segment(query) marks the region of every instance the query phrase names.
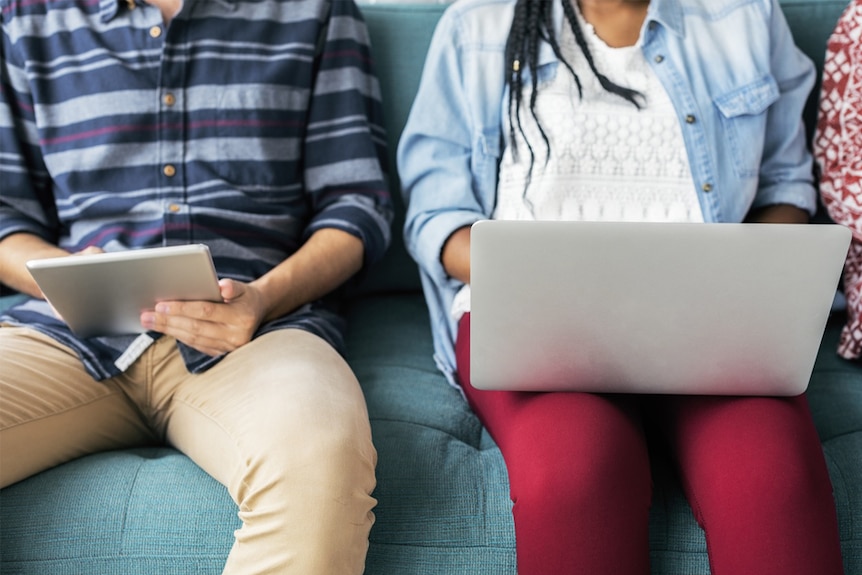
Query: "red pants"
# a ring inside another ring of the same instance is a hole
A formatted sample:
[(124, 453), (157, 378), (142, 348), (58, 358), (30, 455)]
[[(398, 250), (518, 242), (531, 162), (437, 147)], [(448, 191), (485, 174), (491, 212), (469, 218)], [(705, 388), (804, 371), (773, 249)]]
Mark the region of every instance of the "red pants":
[(530, 393), (475, 390), (469, 383), (469, 313), (461, 321), (456, 348), (459, 377), (471, 406), (500, 447), (508, 469), (515, 526), (518, 575), (609, 574), (649, 574), (648, 520), (651, 495), (651, 477), (644, 423), (654, 422), (673, 457), (695, 517), (705, 531), (712, 575), (840, 575), (843, 571), (835, 508), (823, 452), (804, 397), (625, 396), (578, 393)]

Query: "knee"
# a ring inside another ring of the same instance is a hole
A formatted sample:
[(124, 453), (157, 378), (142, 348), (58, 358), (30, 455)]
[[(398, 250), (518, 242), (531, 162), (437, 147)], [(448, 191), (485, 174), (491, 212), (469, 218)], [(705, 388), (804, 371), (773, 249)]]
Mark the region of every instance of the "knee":
[(799, 508), (808, 509), (813, 502), (832, 499), (831, 483), (820, 453), (810, 457), (791, 450), (778, 449), (771, 452), (741, 460), (721, 474), (715, 474), (710, 490), (713, 494), (701, 493), (696, 496), (703, 507), (710, 503), (718, 509), (744, 509), (748, 512), (778, 517)]
[(331, 490), (345, 488), (354, 488), (358, 485), (364, 486), (364, 490), (370, 493), (374, 486), (374, 474), (377, 456), (372, 440), (368, 418), (357, 415), (352, 417), (332, 418), (317, 414), (299, 420), (281, 421), (279, 425), (272, 426), (260, 440), (249, 462), (248, 469), (251, 474), (258, 469), (268, 469), (271, 476), (294, 482), (300, 481), (311, 489)]
[(574, 453), (564, 457), (523, 460), (518, 467), (509, 471), (512, 490), (512, 498), (520, 513), (548, 517), (554, 516), (569, 517), (596, 517), (607, 514), (629, 514), (638, 509), (648, 510), (651, 497), (651, 482), (649, 464), (646, 454), (639, 453), (624, 455), (612, 449), (606, 449), (597, 454)]

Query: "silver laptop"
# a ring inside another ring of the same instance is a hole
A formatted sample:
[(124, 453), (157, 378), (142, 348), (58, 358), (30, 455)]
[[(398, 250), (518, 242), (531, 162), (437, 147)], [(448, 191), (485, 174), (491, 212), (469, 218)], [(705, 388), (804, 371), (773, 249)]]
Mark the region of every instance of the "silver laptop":
[(850, 242), (850, 230), (838, 225), (536, 222), (524, 221), (480, 221), (473, 226), (471, 240), (471, 382), (476, 388), (536, 391), (748, 395), (796, 395), (806, 390)]
[(169, 300), (200, 300), (219, 301), (220, 295), (217, 277), (208, 247), (202, 244), (194, 244), (33, 260), (27, 262), (27, 267), (48, 300), (77, 335), (81, 337), (132, 334), (145, 331), (139, 323), (142, 310), (153, 309), (155, 302)]

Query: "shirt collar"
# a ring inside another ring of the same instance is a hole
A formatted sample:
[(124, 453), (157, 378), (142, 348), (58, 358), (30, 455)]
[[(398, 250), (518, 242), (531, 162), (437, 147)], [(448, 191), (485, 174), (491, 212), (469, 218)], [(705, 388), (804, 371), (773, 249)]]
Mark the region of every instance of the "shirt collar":
[(656, 22), (673, 32), (679, 36), (684, 36), (684, 25), (683, 10), (680, 4), (677, 0), (652, 0), (649, 7), (647, 15), (647, 22)]
[[(121, 8), (127, 8), (128, 4), (128, 0), (99, 0), (99, 11), (102, 22), (108, 22), (116, 17)], [(206, 0), (208, 1), (215, 2), (230, 10), (236, 9), (236, 4), (230, 0)], [(184, 0), (184, 7), (191, 2), (194, 0)], [(148, 3), (144, 0), (135, 0), (136, 3)]]
[(99, 0), (99, 12), (101, 21), (105, 23), (113, 19), (118, 13), (121, 2), (125, 2), (125, 0)]

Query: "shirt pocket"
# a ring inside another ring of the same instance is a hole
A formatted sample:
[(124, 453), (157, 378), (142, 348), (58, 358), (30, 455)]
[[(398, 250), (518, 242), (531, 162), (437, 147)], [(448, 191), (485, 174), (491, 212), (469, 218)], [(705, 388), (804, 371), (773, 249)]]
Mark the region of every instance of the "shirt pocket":
[(714, 98), (714, 102), (718, 110), (719, 116), (734, 163), (734, 168), (739, 178), (753, 178), (758, 176), (762, 157), (766, 131), (767, 113), (770, 106), (778, 100), (780, 93), (775, 79), (768, 75)]

